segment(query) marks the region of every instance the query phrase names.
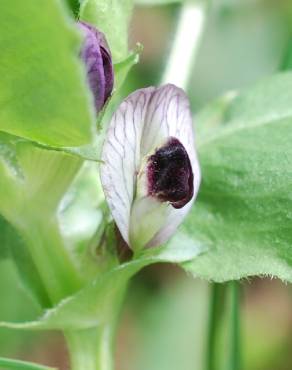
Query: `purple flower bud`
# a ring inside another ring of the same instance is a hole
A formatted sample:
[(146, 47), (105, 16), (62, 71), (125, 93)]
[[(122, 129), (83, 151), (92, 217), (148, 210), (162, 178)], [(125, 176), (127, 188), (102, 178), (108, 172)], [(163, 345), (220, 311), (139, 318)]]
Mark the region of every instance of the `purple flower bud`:
[(113, 88), (114, 77), (111, 54), (104, 35), (94, 27), (87, 23), (79, 21), (78, 25), (85, 37), (81, 52), (81, 57), (85, 64), (86, 65), (88, 81), (89, 85), (94, 97), (95, 106), (97, 114), (101, 110), (107, 100), (110, 96)]

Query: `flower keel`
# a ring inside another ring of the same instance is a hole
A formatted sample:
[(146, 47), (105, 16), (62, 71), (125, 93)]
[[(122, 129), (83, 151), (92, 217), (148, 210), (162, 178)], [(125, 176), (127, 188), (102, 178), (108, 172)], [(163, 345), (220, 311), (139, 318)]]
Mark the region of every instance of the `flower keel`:
[(193, 176), (191, 164), (187, 153), (185, 149), (178, 139), (174, 138), (170, 138), (166, 144), (160, 148), (149, 158), (148, 171), (148, 189), (149, 195), (156, 197), (160, 201), (164, 202), (168, 201), (174, 208), (181, 208), (187, 204), (191, 199), (193, 195)]

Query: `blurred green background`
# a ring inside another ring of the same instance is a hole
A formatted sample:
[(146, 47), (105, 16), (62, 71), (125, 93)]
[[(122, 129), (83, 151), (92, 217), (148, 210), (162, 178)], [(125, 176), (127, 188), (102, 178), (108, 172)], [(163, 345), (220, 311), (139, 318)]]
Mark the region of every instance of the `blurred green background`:
[[(194, 280), (176, 267), (168, 265), (158, 265), (144, 270), (133, 279), (124, 307), (118, 332), (116, 354), (117, 370), (202, 370), (205, 354), (210, 283)], [(189, 90), (192, 107), (195, 113), (210, 100), (227, 91), (250, 85), (264, 77), (292, 66), (292, 4), (291, 0), (214, 0), (209, 12), (207, 22), (198, 56), (193, 69)], [(241, 282), (241, 302), (242, 352), (243, 370), (292, 370), (292, 288), (277, 280), (269, 278), (250, 278)], [(136, 7), (130, 30), (130, 43), (133, 48), (138, 41), (145, 45), (140, 64), (134, 67), (123, 89), (123, 96), (137, 88), (159, 83), (174, 36), (180, 7), (176, 5), (153, 7)], [(62, 337), (58, 333), (40, 334), (0, 329), (0, 355), (39, 362), (68, 370), (68, 360)], [(17, 274), (10, 260), (0, 260), (0, 289), (1, 293), (0, 320), (23, 321), (34, 317), (39, 313), (37, 308), (19, 285)], [(221, 325), (223, 339), (226, 328), (223, 313)], [(224, 358), (224, 344), (221, 352)]]

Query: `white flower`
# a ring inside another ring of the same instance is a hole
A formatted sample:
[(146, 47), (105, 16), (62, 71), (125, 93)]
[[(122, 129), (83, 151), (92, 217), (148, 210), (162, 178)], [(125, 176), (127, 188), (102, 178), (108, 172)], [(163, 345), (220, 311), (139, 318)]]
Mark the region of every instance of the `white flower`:
[(195, 148), (191, 114), (188, 99), (183, 90), (173, 85), (165, 85), (158, 88), (151, 87), (135, 91), (123, 101), (112, 118), (102, 152), (101, 179), (106, 199), (113, 217), (123, 238), (132, 249), (161, 245), (173, 234), (190, 209), (196, 197), (200, 182), (200, 169)]

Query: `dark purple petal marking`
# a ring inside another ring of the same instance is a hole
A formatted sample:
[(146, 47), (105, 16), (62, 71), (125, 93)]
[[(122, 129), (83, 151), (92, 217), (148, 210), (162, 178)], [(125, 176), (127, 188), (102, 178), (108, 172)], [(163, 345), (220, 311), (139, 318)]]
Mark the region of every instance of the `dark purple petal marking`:
[(156, 150), (154, 154), (149, 157), (147, 169), (148, 187), (148, 195), (155, 197), (162, 202), (169, 202), (175, 208), (182, 208), (192, 199), (194, 190), (193, 185), (193, 175), (192, 168), (188, 154), (184, 147), (178, 139), (171, 137), (166, 144)]
[(94, 27), (84, 22), (79, 21), (78, 25), (84, 34), (85, 38), (80, 55), (86, 66), (89, 85), (94, 97), (96, 111), (99, 112), (111, 94), (113, 88), (114, 76), (111, 55), (107, 43), (103, 34)]

